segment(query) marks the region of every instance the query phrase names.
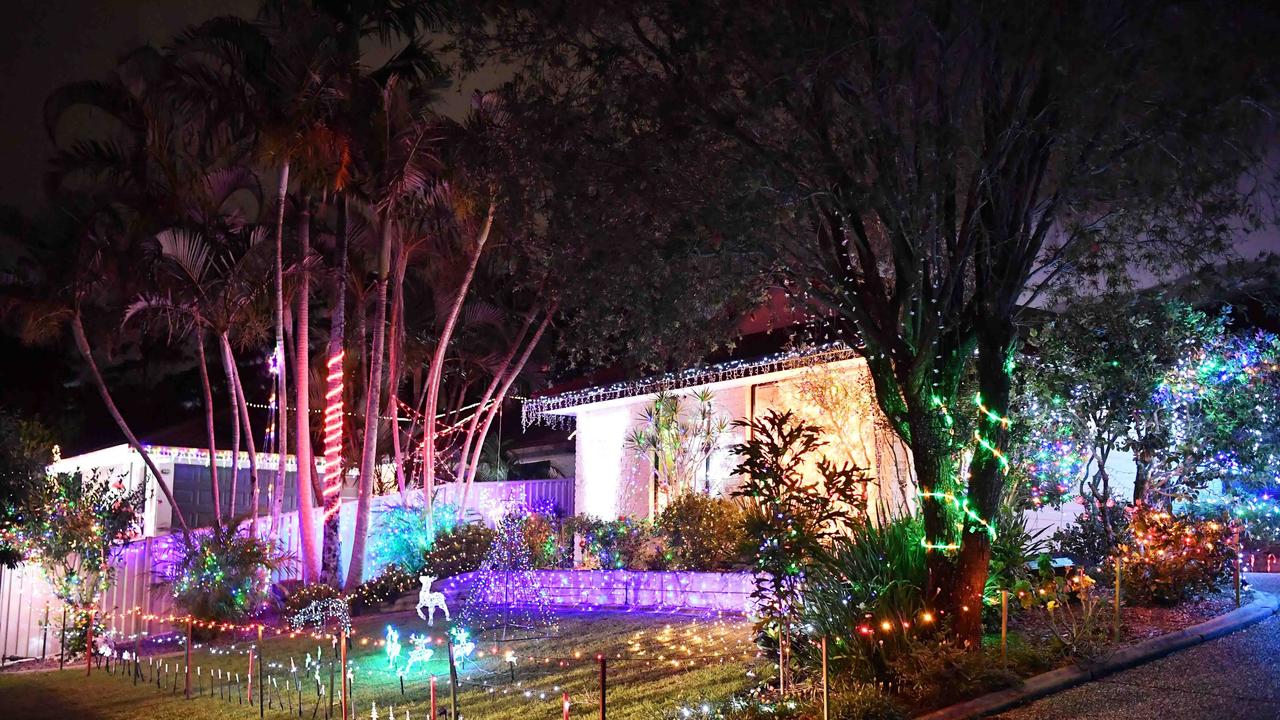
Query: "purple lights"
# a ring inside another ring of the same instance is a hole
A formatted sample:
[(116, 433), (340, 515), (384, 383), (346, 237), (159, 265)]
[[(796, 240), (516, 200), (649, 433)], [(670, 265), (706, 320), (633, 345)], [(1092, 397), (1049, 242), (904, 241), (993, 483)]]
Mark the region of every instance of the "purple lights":
[[(692, 612), (744, 615), (752, 613), (754, 606), (750, 596), (754, 588), (752, 576), (748, 573), (604, 570), (535, 570), (528, 573), (536, 584), (537, 590), (550, 606), (583, 610), (600, 609), (645, 611)], [(437, 587), (451, 598), (462, 598), (472, 591), (476, 573), (467, 573), (438, 583)], [(496, 595), (485, 599), (497, 605), (505, 601), (502, 597)]]

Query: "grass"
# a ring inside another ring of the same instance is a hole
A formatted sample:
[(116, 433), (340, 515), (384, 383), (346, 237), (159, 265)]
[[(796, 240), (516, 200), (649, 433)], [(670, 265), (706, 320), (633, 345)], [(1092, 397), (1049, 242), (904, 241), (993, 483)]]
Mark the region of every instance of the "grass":
[[(740, 619), (698, 619), (677, 615), (595, 612), (561, 615), (557, 635), (545, 639), (503, 643), (481, 642), (471, 660), (461, 664), (459, 707), (462, 718), (477, 720), (561, 718), (561, 692), (569, 693), (572, 718), (598, 718), (600, 654), (607, 658), (608, 717), (636, 720), (664, 717), (683, 705), (722, 698), (754, 683), (749, 674), (757, 663), (748, 622)], [(242, 683), (248, 667), (247, 642), (224, 639), (192, 650), (194, 696), (189, 702), (182, 697), (181, 653), (171, 653), (158, 659), (171, 665), (162, 690), (153, 682), (134, 685), (128, 674), (95, 669), (87, 678), (82, 665), (62, 671), (0, 674), (0, 715), (31, 720), (75, 717), (90, 720), (145, 717), (154, 720), (250, 719), (259, 716), (259, 708), (237, 702), (238, 693), (211, 694), (210, 672), (240, 672)], [(397, 720), (408, 710), (415, 719), (428, 717), (429, 675), (436, 674), (439, 708), (449, 706), (447, 654), (441, 645), (427, 665), (418, 664), (405, 679), (405, 695), (401, 695), (399, 675), (389, 665), (382, 637), (388, 624), (400, 630), (402, 647), (398, 667), (403, 667), (410, 651), (409, 633), (429, 631), (412, 612), (363, 618), (357, 618), (356, 634), (349, 657), (354, 666), (353, 699), (357, 717), (370, 718), (373, 702), (384, 720), (394, 705)], [(316, 708), (315, 680), (305, 668), (307, 653), (323, 659), (322, 681), (328, 685), (330, 649), (328, 643), (308, 638), (277, 637), (265, 641), (267, 687), (275, 689), (266, 718), (298, 717), (298, 693), (283, 689), (293, 676), (302, 679), (303, 718), (325, 718), (327, 699)], [(514, 683), (505, 655), (515, 654)], [(300, 669), (291, 676), (291, 663)], [(440, 638), (440, 626), (431, 636)]]

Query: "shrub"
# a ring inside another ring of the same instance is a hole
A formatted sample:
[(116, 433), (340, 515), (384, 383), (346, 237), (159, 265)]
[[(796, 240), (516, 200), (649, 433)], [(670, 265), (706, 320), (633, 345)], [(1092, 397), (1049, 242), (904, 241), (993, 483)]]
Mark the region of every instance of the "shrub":
[(189, 543), (178, 547), (175, 559), (161, 568), (162, 582), (170, 588), (177, 606), (199, 620), (233, 622), (256, 614), (266, 600), (272, 573), (292, 568), (287, 564), (289, 556), (281, 550), (274, 540), (238, 532), (235, 522), (192, 534)]
[(572, 533), (566, 530), (566, 522), (552, 515), (541, 513), (531, 513), (524, 518), (521, 531), (528, 549), (532, 567), (536, 569), (555, 568), (564, 567), (572, 562)]
[(603, 520), (581, 514), (573, 519), (573, 528), (580, 537), (579, 544), (583, 554), (584, 568), (597, 567), (603, 569), (648, 569), (654, 552), (652, 547), (653, 529), (649, 521), (623, 517), (616, 520)]
[(303, 586), (297, 585), (284, 600), (281, 614), (289, 618), (316, 600), (340, 597), (340, 592), (332, 586), (321, 583)]
[(1122, 586), (1127, 597), (1140, 604), (1169, 606), (1219, 589), (1230, 574), (1234, 553), (1230, 540), (1230, 527), (1226, 521), (1214, 519), (1199, 521), (1191, 517), (1142, 507), (1135, 511), (1131, 523), (1134, 541), (1119, 548), (1122, 559)]
[[(802, 622), (814, 635), (832, 638), (828, 648), (830, 665), (839, 672), (853, 673), (870, 669), (874, 677), (885, 680), (889, 661), (907, 647), (909, 633), (925, 619), (924, 590), (927, 580), (926, 551), (922, 544), (923, 526), (917, 517), (905, 517), (892, 520), (881, 526), (866, 524), (855, 526), (847, 540), (842, 540), (832, 549), (818, 552), (803, 593), (804, 606)], [(813, 668), (820, 662), (820, 657), (813, 651), (802, 652), (797, 645), (797, 659)]]
[(472, 571), (478, 568), (494, 538), (494, 531), (480, 524), (465, 524), (437, 536), (434, 545), (424, 555), (421, 572), (432, 574), (441, 579)]
[(1073, 524), (1056, 532), (1051, 539), (1056, 553), (1069, 556), (1092, 572), (1108, 562), (1118, 546), (1129, 538), (1128, 517), (1125, 504), (1114, 497), (1107, 501), (1092, 503), (1096, 506), (1079, 515)]
[(696, 492), (687, 492), (677, 497), (663, 509), (656, 522), (656, 530), (668, 565), (671, 569), (705, 571), (720, 570), (743, 565), (748, 562), (744, 552), (746, 543), (745, 512), (740, 502), (730, 498), (719, 498)]
[(859, 683), (848, 689), (841, 689), (831, 695), (829, 702), (829, 719), (834, 720), (905, 720), (906, 716), (901, 708), (891, 697), (871, 684)]
[[(420, 573), (424, 566), (425, 556), (432, 548), (431, 535), (428, 531), (429, 517), (426, 506), (419, 504), (389, 506), (377, 515), (373, 531), (370, 535), (371, 543), (369, 554), (372, 566), (385, 568), (394, 565), (411, 575)], [(436, 503), (433, 514), (436, 538), (449, 533), (457, 528), (457, 508), (453, 505)]]
[(396, 566), (390, 566), (376, 577), (366, 581), (356, 588), (348, 597), (350, 612), (355, 615), (377, 608), (384, 603), (393, 600), (407, 591), (420, 587), (418, 576), (410, 574)]
[(973, 650), (951, 641), (916, 640), (910, 643), (908, 650), (894, 660), (892, 666), (894, 684), (901, 695), (909, 699), (919, 709), (938, 707), (989, 692), (1014, 686), (1020, 683), (1020, 677), (1001, 663), (998, 649), (984, 648)]

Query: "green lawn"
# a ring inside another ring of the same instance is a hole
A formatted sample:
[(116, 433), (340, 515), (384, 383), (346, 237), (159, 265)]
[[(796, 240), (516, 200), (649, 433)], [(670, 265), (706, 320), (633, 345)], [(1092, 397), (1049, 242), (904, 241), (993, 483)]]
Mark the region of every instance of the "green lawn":
[[(478, 645), (472, 662), (463, 663), (459, 704), (462, 717), (477, 720), (561, 718), (561, 692), (570, 694), (572, 718), (598, 717), (599, 654), (607, 657), (609, 718), (640, 720), (659, 717), (683, 705), (721, 698), (754, 683), (747, 673), (758, 665), (748, 622), (741, 619), (696, 619), (675, 615), (596, 612), (561, 615), (558, 634), (547, 639)], [(240, 703), (234, 690), (211, 693), (209, 673), (219, 670), (241, 673), (241, 688), (247, 668), (246, 643), (223, 640), (193, 651), (192, 665), (200, 667), (198, 681), (204, 693), (188, 702), (182, 696), (182, 675), (166, 677), (163, 690), (152, 683), (133, 684), (128, 675), (96, 670), (87, 678), (83, 669), (0, 675), (0, 716), (36, 720), (48, 718), (188, 720), (258, 717), (259, 708)], [(387, 720), (392, 705), (399, 720), (407, 709), (415, 719), (428, 717), (429, 676), (436, 673), (439, 707), (447, 707), (449, 698), (447, 652), (439, 645), (430, 663), (416, 666), (405, 679), (405, 695), (401, 695), (399, 675), (390, 668), (382, 638), (388, 623), (399, 630), (403, 647), (398, 665), (402, 668), (410, 652), (409, 633), (429, 631), (412, 612), (357, 619), (351, 658), (354, 662), (353, 699), (359, 717), (370, 718), (372, 702), (377, 704), (380, 720)], [(297, 691), (286, 692), (292, 660), (302, 681), (303, 717), (311, 718), (316, 710), (315, 681), (303, 668), (308, 651), (315, 657), (318, 640), (281, 637), (265, 642), (269, 686), (275, 689), (266, 717), (298, 717)], [(180, 673), (181, 653), (166, 655), (172, 673)], [(504, 658), (509, 651), (516, 657), (514, 683)], [(327, 701), (322, 701), (314, 717), (325, 718)], [(332, 652), (326, 642), (320, 654), (326, 664)], [(327, 663), (321, 675), (326, 686), (329, 678)], [(169, 681), (177, 677), (176, 695)]]

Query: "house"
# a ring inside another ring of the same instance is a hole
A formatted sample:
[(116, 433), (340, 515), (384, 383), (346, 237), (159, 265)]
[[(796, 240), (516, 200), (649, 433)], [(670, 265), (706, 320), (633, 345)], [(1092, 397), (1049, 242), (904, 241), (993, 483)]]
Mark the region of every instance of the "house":
[[(685, 404), (707, 401), (727, 428), (718, 434), (699, 473), (701, 488), (714, 494), (729, 494), (737, 485), (730, 448), (745, 439), (749, 428), (737, 423), (764, 416), (769, 410), (791, 411), (804, 420), (822, 427), (825, 445), (818, 451), (836, 462), (850, 461), (868, 474), (868, 507), (897, 510), (914, 506), (909, 452), (888, 426), (873, 397), (866, 361), (842, 343), (776, 351), (748, 358), (738, 358), (673, 373), (539, 395), (525, 400), (522, 411), (526, 426), (537, 424), (574, 429), (574, 487), (577, 512), (604, 518), (627, 516), (653, 518), (665, 502), (652, 459), (628, 440), (661, 393), (671, 394)], [(815, 474), (814, 457), (805, 472)]]

